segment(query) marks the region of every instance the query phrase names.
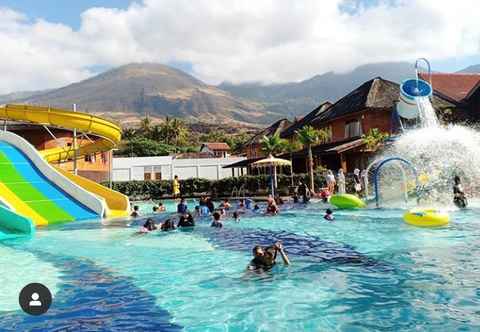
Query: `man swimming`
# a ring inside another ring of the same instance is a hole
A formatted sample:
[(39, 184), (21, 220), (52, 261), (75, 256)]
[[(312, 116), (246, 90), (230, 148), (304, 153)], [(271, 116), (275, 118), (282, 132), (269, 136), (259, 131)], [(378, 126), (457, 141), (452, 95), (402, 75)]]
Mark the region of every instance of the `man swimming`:
[(254, 257), (246, 269), (256, 271), (261, 270), (265, 271), (271, 269), (275, 265), (276, 261), (277, 253), (279, 252), (285, 265), (290, 265), (289, 259), (280, 241), (273, 245), (265, 248), (261, 246), (255, 246), (252, 251)]

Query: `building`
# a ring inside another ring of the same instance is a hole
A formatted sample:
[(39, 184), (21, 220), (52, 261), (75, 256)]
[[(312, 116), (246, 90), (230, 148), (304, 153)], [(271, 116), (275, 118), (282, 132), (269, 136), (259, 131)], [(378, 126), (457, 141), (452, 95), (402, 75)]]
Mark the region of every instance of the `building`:
[[(384, 79), (378, 76), (364, 83), (334, 103), (324, 103), (300, 120), (287, 126), (282, 126), (278, 121), (255, 136), (247, 148), (248, 159), (226, 167), (247, 167), (252, 163), (259, 160), (258, 145), (259, 139), (265, 134), (272, 134), (272, 132), (279, 132), (281, 137), (291, 140), (295, 140), (295, 132), (304, 126), (309, 125), (317, 129), (326, 130), (329, 134), (328, 141), (313, 147), (314, 167), (321, 166), (325, 168), (336, 170), (340, 168), (349, 173), (356, 168), (363, 168), (367, 167), (369, 160), (375, 152), (367, 148), (362, 136), (367, 134), (372, 128), (391, 135), (398, 133), (401, 127), (396, 114), (396, 105), (399, 99), (399, 84)], [(435, 91), (431, 102), (439, 114), (459, 113), (459, 104)], [(307, 173), (307, 151), (303, 149), (292, 154), (286, 154), (279, 156), (288, 159), (292, 158), (294, 173)]]
[[(46, 130), (43, 126), (10, 122), (6, 125), (8, 130), (24, 138), (28, 141), (38, 150), (42, 150), (60, 147), (70, 148), (73, 143), (73, 133), (67, 130), (49, 127)], [(101, 152), (84, 156), (77, 160), (77, 174), (97, 182), (109, 181), (112, 156), (112, 151), (107, 152)], [(74, 165), (72, 160), (53, 165), (73, 173)], [(94, 136), (89, 137), (81, 136), (77, 139), (77, 145), (82, 145), (96, 139)]]
[(430, 82), (434, 90), (433, 95), (448, 101), (456, 106), (451, 110), (449, 110), (440, 115), (445, 121), (452, 122), (480, 122), (480, 74), (450, 73), (433, 73), (429, 75), (421, 72), (420, 77), (425, 80)]
[(244, 170), (239, 168), (234, 170), (223, 168), (224, 166), (244, 160), (244, 157), (208, 158), (186, 159), (178, 159), (173, 156), (163, 156), (159, 157), (143, 157), (113, 158), (113, 181), (150, 180), (172, 180), (174, 175), (178, 175), (180, 179), (197, 178), (203, 178), (212, 180), (216, 180), (227, 177), (243, 175)]
[(227, 143), (219, 142), (214, 142), (212, 143), (204, 143), (202, 144), (200, 149), (200, 153), (208, 154), (212, 157), (219, 158), (226, 158), (230, 156), (230, 147)]
[(266, 156), (261, 147), (261, 141), (265, 135), (268, 137), (278, 134), (279, 135), (293, 123), (286, 119), (282, 119), (277, 121), (270, 126), (258, 132), (246, 143), (242, 146), (241, 150), (241, 154), (246, 156), (249, 159), (253, 159), (257, 158), (257, 160), (262, 157)]

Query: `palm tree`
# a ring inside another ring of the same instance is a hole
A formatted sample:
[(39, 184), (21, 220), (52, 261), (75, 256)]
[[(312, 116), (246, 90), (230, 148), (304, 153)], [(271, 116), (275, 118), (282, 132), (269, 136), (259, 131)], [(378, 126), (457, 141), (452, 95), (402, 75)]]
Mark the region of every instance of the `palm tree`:
[(144, 119), (141, 120), (140, 127), (140, 131), (144, 134), (142, 135), (148, 136), (151, 130), (151, 121), (148, 115), (149, 114), (147, 114)]
[(280, 137), (279, 133), (275, 133), (274, 135), (267, 137), (269, 136), (263, 136), (263, 137), (260, 143), (261, 143), (261, 147), (262, 151), (266, 152), (267, 155), (274, 155), (280, 153), (284, 151), (286, 146), (286, 140), (285, 140), (281, 138)]
[(122, 131), (122, 138), (125, 140), (130, 140), (134, 138), (137, 132), (137, 130), (133, 128), (124, 128)]
[[(289, 153), (290, 155), (290, 161), (292, 164), (293, 166), (293, 153), (301, 149), (302, 149), (302, 145), (297, 141), (293, 140), (295, 141), (288, 141), (285, 146), (285, 152)], [(291, 185), (293, 188), (294, 183), (293, 178), (293, 167), (291, 170)]]
[(316, 129), (308, 125), (296, 131), (296, 136), (297, 134), (298, 139), (303, 146), (307, 148), (308, 152), (308, 169), (310, 180), (310, 189), (313, 193), (314, 189), (314, 180), (313, 163), (312, 146), (326, 141), (329, 137), (329, 133), (325, 130), (320, 130)]

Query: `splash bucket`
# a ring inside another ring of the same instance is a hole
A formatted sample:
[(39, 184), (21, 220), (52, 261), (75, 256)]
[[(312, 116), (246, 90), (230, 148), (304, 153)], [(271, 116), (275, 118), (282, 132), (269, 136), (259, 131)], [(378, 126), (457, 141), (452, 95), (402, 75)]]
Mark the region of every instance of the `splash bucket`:
[(403, 82), (400, 87), (400, 93), (399, 102), (397, 106), (397, 111), (400, 117), (407, 119), (414, 119), (419, 117), (419, 111), (416, 99), (423, 97), (430, 97), (432, 94), (432, 89), (431, 85), (427, 82), (423, 80), (419, 79), (410, 79)]

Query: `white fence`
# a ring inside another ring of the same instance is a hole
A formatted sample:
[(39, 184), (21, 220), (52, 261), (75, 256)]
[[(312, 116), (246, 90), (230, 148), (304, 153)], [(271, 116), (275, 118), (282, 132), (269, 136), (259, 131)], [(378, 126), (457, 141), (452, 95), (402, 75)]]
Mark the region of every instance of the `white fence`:
[(135, 180), (140, 180), (153, 179), (160, 180), (172, 180), (176, 174), (180, 179), (195, 178), (203, 178), (213, 180), (234, 176), (239, 176), (240, 169), (236, 169), (234, 174), (230, 168), (226, 169), (222, 167), (245, 159), (244, 157), (212, 158), (186, 159), (176, 159), (171, 156), (165, 156), (163, 157), (145, 157), (117, 158), (113, 158), (112, 180), (116, 182)]

